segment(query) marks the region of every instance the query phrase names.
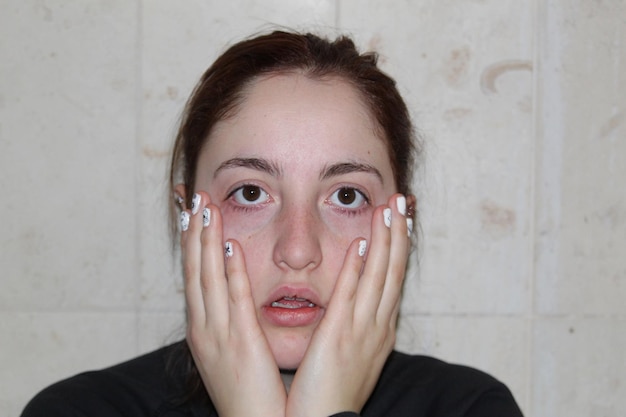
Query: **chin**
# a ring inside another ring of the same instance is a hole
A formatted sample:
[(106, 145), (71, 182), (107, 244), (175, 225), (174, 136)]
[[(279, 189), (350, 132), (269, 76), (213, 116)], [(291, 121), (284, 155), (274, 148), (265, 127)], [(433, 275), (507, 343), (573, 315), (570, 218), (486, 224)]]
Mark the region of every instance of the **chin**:
[(294, 334), (293, 329), (288, 332), (279, 332), (282, 333), (290, 333), (277, 335), (278, 334), (267, 335), (270, 347), (278, 366), (282, 370), (294, 370), (298, 368), (304, 357), (310, 341), (310, 333), (303, 334), (299, 331)]

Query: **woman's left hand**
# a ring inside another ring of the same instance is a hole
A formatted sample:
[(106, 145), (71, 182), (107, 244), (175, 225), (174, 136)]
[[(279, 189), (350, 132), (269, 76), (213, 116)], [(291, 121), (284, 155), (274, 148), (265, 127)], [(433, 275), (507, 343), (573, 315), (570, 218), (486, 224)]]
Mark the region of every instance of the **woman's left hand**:
[[(389, 201), (388, 206), (379, 206), (373, 215), (371, 243), (366, 256), (359, 256), (359, 245), (362, 239), (355, 240), (349, 248), (333, 294), (324, 317), (316, 330), (303, 360), (297, 371), (287, 399), (286, 417), (306, 417), (327, 416), (344, 411), (360, 412), (373, 390), (388, 356), (394, 347), (400, 298), (411, 241), (407, 236), (406, 200), (396, 193)], [(385, 225), (384, 217), (391, 218), (390, 227)]]

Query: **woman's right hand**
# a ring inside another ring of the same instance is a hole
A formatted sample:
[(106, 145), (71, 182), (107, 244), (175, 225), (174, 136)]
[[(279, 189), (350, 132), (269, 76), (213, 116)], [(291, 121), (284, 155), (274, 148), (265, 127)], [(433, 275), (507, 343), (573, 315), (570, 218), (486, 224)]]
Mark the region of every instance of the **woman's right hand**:
[(284, 416), (287, 396), (278, 368), (266, 338), (257, 320), (242, 249), (234, 239), (226, 243), (231, 247), (225, 251), (223, 239), (221, 214), (218, 207), (211, 204), (207, 193), (201, 192), (194, 195), (193, 209), (181, 212), (181, 243), (185, 282), (185, 294), (188, 313), (187, 340), (194, 360), (204, 384), (215, 407), (221, 417), (249, 416)]

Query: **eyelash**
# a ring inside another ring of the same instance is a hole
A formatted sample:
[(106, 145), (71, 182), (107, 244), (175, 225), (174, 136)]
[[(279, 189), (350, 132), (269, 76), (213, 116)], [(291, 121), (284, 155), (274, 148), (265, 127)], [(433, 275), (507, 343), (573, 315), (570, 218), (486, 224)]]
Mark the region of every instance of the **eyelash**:
[[(253, 183), (245, 183), (237, 186), (235, 188), (228, 192), (226, 197), (223, 201), (233, 200), (233, 204), (230, 205), (232, 209), (246, 213), (250, 211), (257, 210), (262, 205), (272, 198), (268, 194), (261, 186)], [(247, 187), (252, 187), (257, 188), (268, 197), (259, 203), (245, 204), (240, 203), (235, 200), (235, 194), (240, 191)]]
[[(343, 214), (351, 217), (361, 213), (369, 207), (371, 203), (371, 201), (366, 192), (365, 192), (354, 186), (350, 186), (342, 185), (337, 188), (331, 195), (331, 196), (326, 199), (326, 203), (332, 205), (335, 209), (339, 211)], [(357, 208), (352, 209), (352, 208), (341, 206), (334, 204), (331, 200), (335, 194), (342, 190), (352, 190), (356, 192), (365, 202)]]

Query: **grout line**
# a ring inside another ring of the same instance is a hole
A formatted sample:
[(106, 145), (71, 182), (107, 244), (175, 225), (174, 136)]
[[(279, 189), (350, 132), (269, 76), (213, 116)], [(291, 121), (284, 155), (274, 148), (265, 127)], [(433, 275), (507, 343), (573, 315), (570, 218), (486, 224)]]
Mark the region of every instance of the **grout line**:
[(528, 414), (532, 411), (534, 400), (533, 388), (534, 374), (533, 368), (535, 339), (536, 309), (537, 252), (537, 200), (537, 178), (537, 159), (539, 155), (539, 140), (540, 136), (538, 116), (539, 104), (539, 81), (538, 70), (541, 64), (540, 59), (540, 38), (537, 33), (540, 29), (540, 9), (539, 0), (534, 0), (531, 5), (532, 61), (532, 87), (531, 145), (530, 176), (530, 213), (529, 236), (530, 272), (526, 327), (527, 334), (526, 357), (526, 388), (525, 409)]
[(512, 313), (500, 313), (480, 312), (460, 313), (438, 312), (434, 313), (430, 312), (403, 312), (402, 317), (435, 318), (463, 318), (486, 319), (494, 318), (497, 319), (521, 319), (534, 321), (539, 319), (546, 320), (626, 320), (626, 313), (563, 313), (529, 314), (528, 312)]
[(142, 46), (143, 26), (143, 0), (137, 0), (136, 6), (137, 20), (135, 46), (136, 61), (135, 70), (135, 115), (136, 119), (135, 144), (135, 180), (134, 184), (135, 208), (135, 244), (134, 248), (135, 252), (135, 276), (134, 295), (135, 329), (134, 348), (136, 353), (139, 353), (140, 306), (141, 294), (141, 277), (142, 271), (140, 257), (141, 259), (141, 218), (140, 214), (141, 208), (141, 202), (139, 197), (141, 176), (142, 161), (141, 154), (143, 127), (143, 120), (142, 115), (143, 105), (142, 101), (143, 79), (142, 75), (143, 63), (143, 50)]
[(72, 308), (60, 309), (50, 308), (52, 309), (22, 309), (24, 310), (16, 309), (12, 310), (8, 309), (4, 309), (0, 310), (0, 315), (7, 314), (31, 314), (35, 315), (40, 314), (50, 315), (61, 314), (84, 314), (88, 315), (95, 314), (99, 315), (102, 314), (136, 314), (140, 313), (145, 314), (184, 314), (184, 305), (179, 308), (164, 309), (154, 308), (148, 308), (140, 309), (135, 306), (125, 307), (96, 308), (88, 306)]

